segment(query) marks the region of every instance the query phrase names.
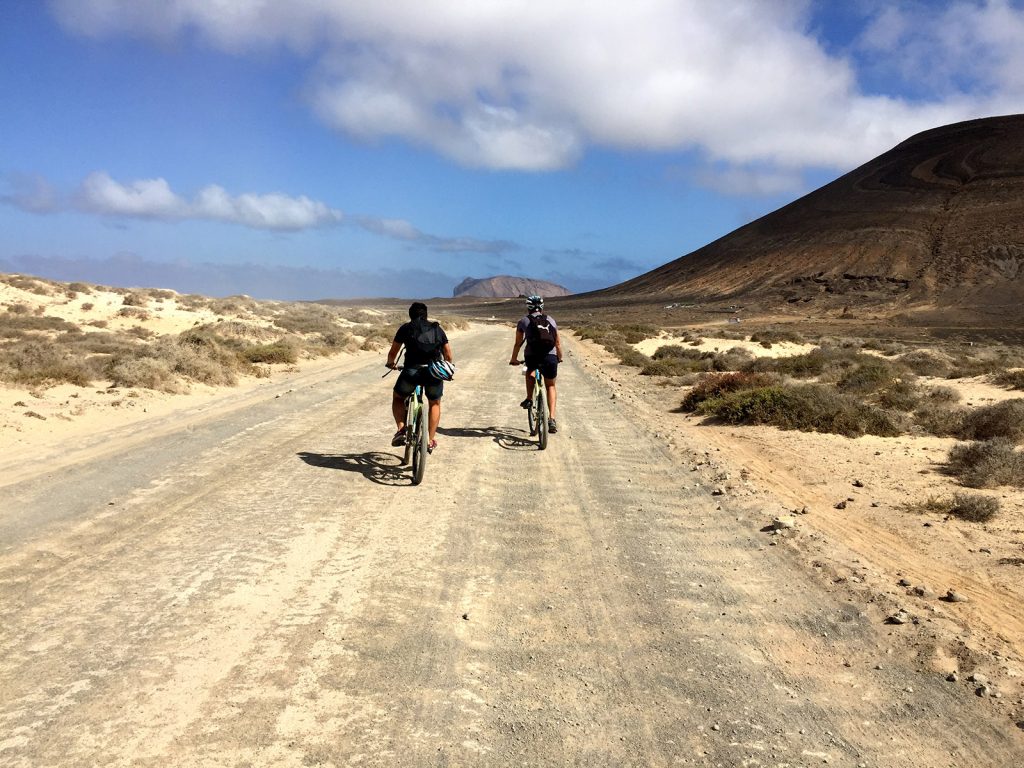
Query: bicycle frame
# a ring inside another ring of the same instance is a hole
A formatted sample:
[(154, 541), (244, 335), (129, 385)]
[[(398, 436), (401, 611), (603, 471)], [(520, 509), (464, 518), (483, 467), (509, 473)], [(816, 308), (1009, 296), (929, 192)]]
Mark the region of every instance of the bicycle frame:
[(534, 384), (530, 405), (527, 413), (530, 432), (530, 436), (538, 436), (538, 450), (543, 450), (547, 447), (548, 429), (548, 408), (546, 400), (546, 385), (539, 368), (533, 370)]

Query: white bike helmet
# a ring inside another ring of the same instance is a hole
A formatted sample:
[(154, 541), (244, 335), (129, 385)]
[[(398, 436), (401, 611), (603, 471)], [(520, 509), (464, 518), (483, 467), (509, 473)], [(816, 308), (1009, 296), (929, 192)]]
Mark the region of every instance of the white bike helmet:
[(435, 378), (442, 381), (452, 381), (455, 371), (454, 365), (446, 360), (441, 359), (433, 361), (428, 368), (431, 375)]
[(544, 299), (538, 295), (531, 295), (526, 298), (526, 303), (529, 310), (542, 310), (544, 306)]

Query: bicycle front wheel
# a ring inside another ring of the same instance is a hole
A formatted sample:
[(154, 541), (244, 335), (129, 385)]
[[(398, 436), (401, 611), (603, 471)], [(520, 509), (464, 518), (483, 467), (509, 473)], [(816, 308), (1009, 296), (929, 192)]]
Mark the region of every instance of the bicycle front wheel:
[(413, 458), (413, 484), (417, 485), (421, 483), (424, 476), (428, 453), (429, 443), (428, 415), (426, 408), (420, 407), (414, 435)]
[(536, 424), (539, 450), (543, 450), (547, 447), (548, 437), (548, 415), (545, 392), (542, 386), (538, 384), (539, 390), (537, 400)]

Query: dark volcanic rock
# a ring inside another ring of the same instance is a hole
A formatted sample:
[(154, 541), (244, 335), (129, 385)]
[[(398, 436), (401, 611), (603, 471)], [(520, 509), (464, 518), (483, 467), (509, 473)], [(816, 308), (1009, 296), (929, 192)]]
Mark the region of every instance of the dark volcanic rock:
[(507, 276), (495, 276), (481, 279), (466, 278), (453, 291), (453, 297), (468, 296), (487, 298), (511, 298), (536, 294), (545, 298), (570, 295), (570, 291), (559, 285), (544, 281), (521, 277)]
[(621, 296), (659, 294), (710, 300), (759, 298), (788, 304), (851, 304), (871, 302), (948, 306), (971, 306), (1003, 313), (1024, 301), (1024, 114), (964, 122), (921, 133), (826, 186), (686, 256), (601, 293)]

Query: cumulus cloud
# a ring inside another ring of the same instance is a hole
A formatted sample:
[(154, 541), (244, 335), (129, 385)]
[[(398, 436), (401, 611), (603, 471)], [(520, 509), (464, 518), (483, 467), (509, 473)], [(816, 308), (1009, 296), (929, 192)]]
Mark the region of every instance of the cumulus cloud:
[[(396, 0), (372, 4), (359, 0), (293, 0), (287, 4), (248, 0), (50, 0), (55, 17), (71, 32), (95, 36), (126, 34), (167, 39), (187, 31), (228, 52), (283, 45), (312, 61), (308, 97), (317, 115), (340, 131), (365, 139), (396, 137), (431, 148), (465, 165), (499, 169), (546, 170), (569, 165), (589, 144), (624, 149), (671, 150), (699, 148), (713, 161), (773, 164), (785, 169), (812, 166), (844, 168), (875, 155), (915, 132), (953, 121), (1002, 111), (1021, 92), (1024, 69), (1020, 41), (1024, 15), (1007, 0), (959, 0), (937, 14), (929, 3), (880, 9), (861, 48), (887, 58), (893, 41), (901, 42), (898, 66), (943, 79), (947, 87), (930, 98), (907, 100), (890, 93), (864, 93), (852, 58), (829, 53), (811, 32), (813, 5), (806, 0), (733, 0), (727, 4), (696, 0), (646, 0), (628, 5), (577, 0), (494, 0), (487, 2)], [(978, 69), (971, 80), (988, 84), (981, 94), (958, 83), (954, 66)]]
[[(406, 220), (371, 216), (348, 216), (342, 211), (305, 196), (290, 196), (277, 193), (232, 195), (219, 185), (209, 185), (201, 189), (190, 199), (176, 193), (164, 178), (119, 182), (103, 171), (96, 171), (86, 177), (70, 199), (70, 206), (79, 211), (109, 217), (170, 221), (203, 220), (235, 224), (255, 229), (282, 232), (290, 232), (348, 224), (373, 234), (416, 245), (441, 253), (503, 254), (520, 249), (519, 244), (506, 240), (490, 240), (456, 236), (443, 236), (424, 232)], [(66, 209), (69, 204), (43, 176), (31, 174), (13, 173), (1, 177), (0, 202), (33, 213), (48, 213)]]
[(699, 186), (728, 196), (739, 197), (767, 197), (795, 192), (804, 188), (804, 179), (798, 171), (789, 169), (762, 168), (723, 165), (715, 167), (705, 167), (695, 173), (692, 178)]
[(920, 88), (945, 96), (971, 91), (983, 94), (995, 104), (1005, 106), (1008, 111), (1019, 111), (1020, 97), (1024, 96), (1024, 50), (1019, 43), (1024, 37), (1024, 12), (1006, 0), (988, 0), (981, 2), (958, 0), (939, 8), (921, 3), (883, 7), (858, 38), (857, 47), (874, 57), (876, 67), (898, 76), (908, 86)]
[(168, 220), (201, 219), (234, 223), (257, 229), (292, 231), (338, 224), (345, 218), (343, 213), (305, 196), (291, 197), (280, 194), (246, 194), (231, 196), (221, 187), (212, 184), (200, 190), (191, 201), (173, 192), (164, 178), (141, 180), (122, 184), (103, 172), (94, 172), (83, 181), (75, 197), (76, 206), (81, 210), (106, 215)]

